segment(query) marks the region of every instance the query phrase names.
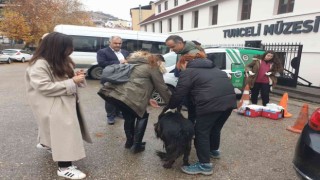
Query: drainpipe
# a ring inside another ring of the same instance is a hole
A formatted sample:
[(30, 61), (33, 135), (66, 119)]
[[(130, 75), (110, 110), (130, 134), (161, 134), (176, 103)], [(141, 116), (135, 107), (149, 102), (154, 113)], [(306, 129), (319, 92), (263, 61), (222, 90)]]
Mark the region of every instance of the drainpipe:
[(142, 16), (141, 5), (139, 3), (139, 24), (140, 24), (142, 20)]

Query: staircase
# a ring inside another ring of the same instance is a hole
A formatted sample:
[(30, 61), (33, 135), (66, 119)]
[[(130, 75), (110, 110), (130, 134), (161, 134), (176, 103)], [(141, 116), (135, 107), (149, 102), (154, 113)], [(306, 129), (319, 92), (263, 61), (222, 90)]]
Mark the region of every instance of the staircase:
[(286, 91), (289, 95), (289, 98), (292, 98), (301, 100), (309, 102), (316, 103), (320, 105), (320, 87), (309, 87), (298, 85), (294, 88), (295, 87), (290, 87), (278, 85), (273, 89), (272, 93), (277, 95), (282, 96)]

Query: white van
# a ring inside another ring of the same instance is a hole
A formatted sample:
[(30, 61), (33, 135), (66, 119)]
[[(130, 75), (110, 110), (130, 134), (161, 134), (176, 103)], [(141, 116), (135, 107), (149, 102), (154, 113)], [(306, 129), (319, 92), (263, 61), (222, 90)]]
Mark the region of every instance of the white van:
[[(237, 48), (229, 47), (226, 48), (222, 47), (212, 47), (210, 48), (206, 48), (204, 49), (206, 53), (208, 59), (212, 60), (215, 63), (216, 67), (226, 72), (230, 78), (235, 90), (235, 94), (241, 95), (245, 84), (245, 77), (244, 70), (246, 65), (252, 62), (253, 56), (258, 55), (262, 55), (265, 51), (261, 49), (245, 47), (241, 47)], [(177, 56), (175, 52), (170, 52), (164, 55), (165, 62), (167, 73), (164, 74), (164, 80), (170, 90), (173, 90), (177, 84), (178, 78), (174, 76), (174, 72), (176, 61)], [(158, 92), (154, 91), (151, 97), (156, 100), (160, 105), (164, 104), (163, 100)]]
[(91, 27), (86, 26), (64, 25), (57, 25), (54, 29), (55, 32), (63, 33), (69, 35), (73, 38), (74, 51), (71, 55), (71, 57), (75, 63), (77, 68), (82, 68), (87, 70), (87, 75), (94, 79), (100, 79), (102, 70), (97, 64), (96, 56), (96, 52), (100, 49), (107, 47), (109, 44), (109, 40), (111, 36), (120, 36), (123, 41), (122, 48), (130, 52), (130, 53), (137, 50), (146, 50), (152, 53), (159, 54), (164, 54), (169, 52), (169, 48), (165, 44), (165, 40), (170, 35), (161, 34), (139, 31), (125, 30), (105, 28)]

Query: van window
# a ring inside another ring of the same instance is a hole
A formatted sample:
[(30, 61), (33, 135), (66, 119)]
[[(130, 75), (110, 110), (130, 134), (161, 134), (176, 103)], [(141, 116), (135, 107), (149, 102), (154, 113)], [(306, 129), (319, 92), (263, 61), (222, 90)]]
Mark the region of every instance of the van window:
[(137, 45), (137, 50), (145, 50), (155, 54), (164, 54), (168, 52), (169, 52), (169, 48), (166, 46), (164, 42), (160, 42), (148, 41), (138, 40)]
[(85, 52), (97, 52), (98, 49), (100, 49), (98, 41), (98, 38), (96, 37), (77, 36), (70, 36), (74, 39), (73, 40), (74, 51)]
[(102, 49), (108, 47), (110, 42), (109, 43), (109, 38), (101, 38), (101, 47), (100, 48)]
[(216, 52), (214, 53), (207, 53), (207, 58), (214, 62), (214, 63), (216, 66), (218, 68), (222, 70), (226, 69), (226, 53), (222, 52), (220, 53), (216, 53)]

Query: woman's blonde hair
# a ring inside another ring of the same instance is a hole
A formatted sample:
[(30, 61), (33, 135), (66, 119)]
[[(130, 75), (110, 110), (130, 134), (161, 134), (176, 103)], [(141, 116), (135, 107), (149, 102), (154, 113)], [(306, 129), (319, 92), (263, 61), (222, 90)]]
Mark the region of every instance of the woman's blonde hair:
[(158, 56), (158, 55), (151, 54), (150, 52), (141, 50), (142, 51), (137, 51), (133, 52), (130, 56), (130, 58), (141, 58), (146, 59), (148, 63), (151, 67), (151, 68), (158, 67), (159, 67), (158, 61), (162, 61), (161, 60)]

